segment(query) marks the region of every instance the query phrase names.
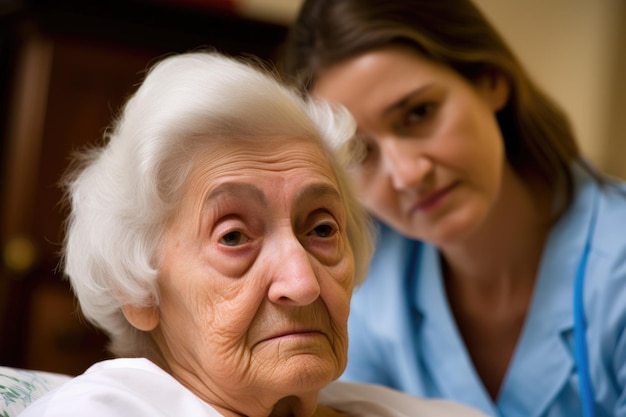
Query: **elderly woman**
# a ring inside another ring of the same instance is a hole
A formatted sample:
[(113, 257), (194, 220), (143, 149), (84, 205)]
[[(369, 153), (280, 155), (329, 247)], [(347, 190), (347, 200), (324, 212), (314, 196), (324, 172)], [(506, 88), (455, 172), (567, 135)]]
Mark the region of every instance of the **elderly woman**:
[(64, 250), (65, 269), (86, 317), (109, 334), (111, 351), (119, 358), (99, 363), (26, 409), (24, 416), (220, 416), (453, 415), (476, 416), (476, 412), (452, 403), (418, 399), (380, 387), (335, 382), (346, 366), (348, 312), (353, 286), (364, 278), (372, 249), (368, 221), (349, 188), (340, 165), (350, 161), (332, 158), (326, 142), (340, 144), (354, 132), (351, 116), (321, 104), (309, 104), (278, 83), (273, 75), (258, 65), (210, 52), (196, 52), (167, 58), (153, 67), (122, 113), (103, 146), (87, 152), (68, 175), (67, 188), (71, 208)]

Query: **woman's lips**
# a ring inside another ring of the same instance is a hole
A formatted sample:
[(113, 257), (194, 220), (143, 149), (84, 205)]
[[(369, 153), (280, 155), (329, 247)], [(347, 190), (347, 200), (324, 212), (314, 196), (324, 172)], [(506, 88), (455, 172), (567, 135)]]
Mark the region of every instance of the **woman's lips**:
[(434, 208), (436, 206), (447, 196), (452, 189), (456, 187), (457, 183), (456, 182), (444, 187), (439, 189), (419, 199), (416, 204), (413, 204), (412, 211), (427, 211)]
[(261, 343), (267, 342), (281, 339), (283, 340), (291, 338), (297, 339), (300, 338), (312, 337), (325, 336), (325, 333), (318, 329), (308, 329), (290, 330), (278, 332), (267, 336), (258, 342)]
[(323, 333), (319, 331), (315, 330), (303, 330), (301, 331), (294, 331), (277, 334), (270, 337), (267, 340), (282, 338), (291, 337), (310, 336), (319, 335), (323, 335)]

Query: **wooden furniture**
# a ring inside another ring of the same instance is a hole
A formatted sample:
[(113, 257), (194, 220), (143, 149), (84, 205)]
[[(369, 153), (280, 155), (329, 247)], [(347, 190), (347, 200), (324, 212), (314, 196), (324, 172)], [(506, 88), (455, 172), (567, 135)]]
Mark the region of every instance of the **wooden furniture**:
[(1, 106), (0, 157), (2, 161), (0, 175), (0, 242), (3, 252), (3, 261), (0, 270), (0, 365), (73, 374), (81, 373), (91, 363), (108, 355), (104, 347), (106, 338), (83, 320), (77, 312), (75, 299), (57, 266), (65, 211), (59, 205), (61, 193), (58, 183), (67, 166), (69, 154), (74, 150), (99, 139), (124, 100), (142, 78), (143, 72), (152, 61), (165, 54), (209, 47), (234, 55), (251, 54), (272, 61), (285, 34), (285, 27), (241, 18), (222, 8), (210, 8), (213, 2), (117, 1), (60, 1), (17, 2), (13, 11), (0, 11)]

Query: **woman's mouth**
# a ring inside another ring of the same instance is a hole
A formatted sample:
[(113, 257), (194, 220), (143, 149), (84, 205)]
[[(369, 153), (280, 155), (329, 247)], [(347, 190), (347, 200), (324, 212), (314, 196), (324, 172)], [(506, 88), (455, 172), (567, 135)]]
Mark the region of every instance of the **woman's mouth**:
[(423, 212), (428, 211), (433, 209), (443, 202), (443, 201), (449, 194), (451, 190), (457, 186), (457, 182), (455, 182), (447, 186), (443, 187), (420, 198), (412, 207), (412, 212)]

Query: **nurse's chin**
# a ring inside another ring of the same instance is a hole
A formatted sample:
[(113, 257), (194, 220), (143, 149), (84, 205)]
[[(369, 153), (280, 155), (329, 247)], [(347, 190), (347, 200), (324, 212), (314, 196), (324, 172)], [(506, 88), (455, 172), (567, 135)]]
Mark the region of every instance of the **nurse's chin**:
[(442, 215), (428, 222), (416, 222), (411, 229), (414, 232), (408, 237), (427, 242), (432, 245), (442, 249), (453, 247), (466, 244), (471, 244), (472, 238), (476, 236), (480, 231), (486, 217), (486, 213), (481, 210), (466, 208), (453, 210)]

